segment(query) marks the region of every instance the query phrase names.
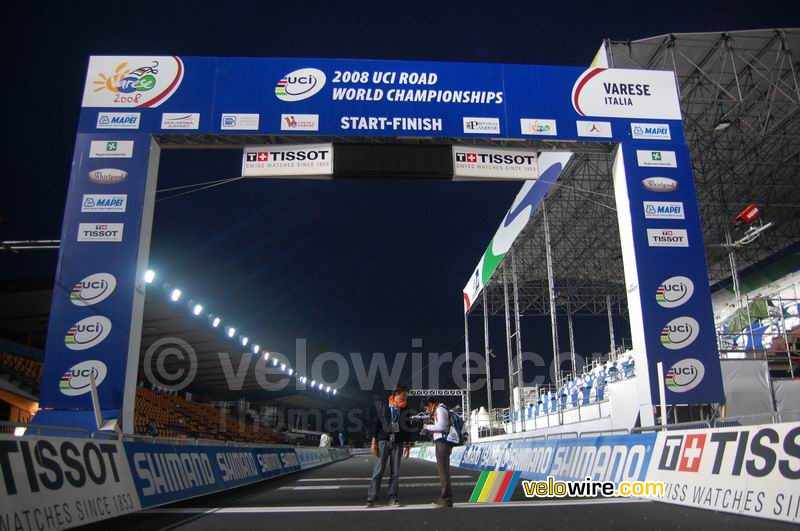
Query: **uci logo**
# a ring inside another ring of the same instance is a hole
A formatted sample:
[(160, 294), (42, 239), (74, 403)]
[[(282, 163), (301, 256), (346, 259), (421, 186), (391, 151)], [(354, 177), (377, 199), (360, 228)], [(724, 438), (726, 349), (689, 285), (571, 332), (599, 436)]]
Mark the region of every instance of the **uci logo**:
[(676, 276), (668, 279), (661, 283), (656, 291), (656, 301), (661, 307), (668, 308), (675, 308), (681, 306), (690, 299), (693, 294), (694, 288), (693, 282), (689, 278), (682, 276)]
[(88, 360), (80, 363), (74, 366), (64, 373), (59, 382), (59, 388), (62, 394), (69, 396), (78, 396), (90, 392), (91, 388), (91, 379), (94, 378), (95, 384), (98, 388), (107, 375), (107, 367), (104, 363), (97, 360)]
[(71, 291), (70, 296), (71, 302), (77, 306), (90, 306), (108, 298), (112, 293), (116, 286), (116, 278), (112, 275), (108, 273), (96, 273), (83, 279), (75, 285)]
[(283, 101), (291, 102), (304, 100), (311, 97), (321, 91), (326, 82), (326, 75), (320, 70), (312, 68), (304, 68), (289, 73), (280, 80), (278, 82), (275, 88), (275, 94), (277, 98)]
[(668, 388), (673, 392), (681, 393), (693, 389), (699, 385), (704, 376), (704, 364), (695, 358), (687, 358), (676, 363), (665, 373), (665, 382)]
[(690, 345), (697, 337), (699, 333), (699, 325), (696, 320), (687, 316), (674, 319), (662, 327), (660, 339), (663, 346), (668, 349), (673, 350), (677, 350), (682, 349)]
[(107, 318), (99, 315), (86, 318), (80, 321), (68, 329), (64, 342), (67, 348), (78, 351), (91, 348), (102, 342), (109, 334), (111, 330), (111, 321)]

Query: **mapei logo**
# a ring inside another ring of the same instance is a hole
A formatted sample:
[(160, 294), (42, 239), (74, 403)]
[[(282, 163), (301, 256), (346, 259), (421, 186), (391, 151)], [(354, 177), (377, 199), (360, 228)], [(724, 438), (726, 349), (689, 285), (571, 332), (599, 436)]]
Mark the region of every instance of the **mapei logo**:
[(115, 277), (108, 273), (97, 273), (86, 277), (79, 282), (75, 284), (70, 293), (70, 299), (72, 303), (78, 306), (90, 306), (98, 303), (109, 297), (113, 292), (117, 283)]
[(81, 206), (81, 212), (113, 212), (124, 213), (126, 210), (127, 196), (126, 194), (115, 195), (111, 194), (84, 194)]
[(275, 94), (277, 98), (283, 101), (291, 102), (304, 100), (313, 96), (322, 90), (326, 82), (326, 77), (323, 71), (313, 68), (303, 68), (289, 73), (279, 80), (275, 88)]
[(98, 115), (96, 126), (97, 129), (138, 129), (140, 124), (141, 113), (122, 113), (100, 112)]
[(671, 139), (670, 129), (668, 124), (631, 123), (631, 128), (632, 138), (637, 139), (667, 140)]
[(91, 379), (94, 378), (95, 386), (99, 387), (107, 375), (107, 367), (103, 362), (96, 360), (88, 360), (75, 365), (64, 373), (59, 382), (59, 388), (62, 394), (69, 396), (79, 396), (91, 391)]
[(112, 326), (111, 322), (108, 318), (99, 315), (86, 318), (78, 322), (68, 329), (64, 342), (67, 348), (77, 351), (89, 349), (99, 344), (109, 335)]
[(800, 480), (800, 426), (789, 424), (728, 430), (715, 430), (704, 433), (691, 433), (683, 435), (666, 435), (663, 440), (663, 444), (657, 470), (738, 478), (741, 477), (764, 478), (771, 476), (777, 479), (784, 478), (792, 480)]
[[(91, 57), (83, 99), (82, 107), (156, 107), (168, 99), (178, 88), (183, 78), (184, 66), (180, 58), (173, 56), (161, 57)], [(111, 113), (101, 113), (97, 127), (118, 127), (111, 121), (102, 124), (103, 115)], [(108, 116), (109, 121), (114, 117)], [(138, 129), (138, 116), (136, 125)]]
[(96, 184), (115, 184), (127, 181), (128, 177), (128, 173), (122, 170), (113, 168), (102, 168), (100, 169), (94, 170), (88, 173), (88, 180)]
[(675, 308), (681, 306), (690, 299), (693, 294), (694, 288), (693, 282), (688, 278), (684, 276), (676, 276), (667, 279), (660, 284), (656, 290), (656, 301), (661, 307), (668, 308)]
[(682, 202), (643, 201), (645, 217), (647, 219), (685, 219), (684, 211)]
[(703, 380), (705, 369), (703, 363), (696, 359), (692, 358), (687, 358), (676, 363), (665, 373), (665, 381), (666, 385), (672, 392), (681, 393), (686, 392), (698, 386)]
[(660, 334), (660, 340), (662, 345), (666, 348), (672, 350), (679, 350), (685, 348), (695, 341), (699, 334), (699, 323), (694, 319), (688, 316), (684, 316), (672, 320), (663, 327)]

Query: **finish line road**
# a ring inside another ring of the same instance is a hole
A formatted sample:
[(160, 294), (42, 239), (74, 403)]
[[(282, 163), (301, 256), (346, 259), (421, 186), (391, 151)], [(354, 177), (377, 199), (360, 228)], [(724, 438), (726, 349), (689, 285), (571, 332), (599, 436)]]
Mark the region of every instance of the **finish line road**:
[(714, 529), (760, 531), (797, 528), (789, 524), (635, 499), (590, 499), (528, 500), (519, 484), (509, 503), (468, 503), (480, 473), (453, 467), (452, 476), (455, 504), (452, 509), (435, 509), (431, 504), (440, 491), (434, 463), (414, 459), (404, 460), (401, 467), (400, 507), (388, 507), (385, 498), (388, 478), (384, 477), (380, 498), (374, 508), (365, 508), (366, 494), (374, 458), (367, 456), (357, 456), (343, 461), (250, 486), (189, 500), (90, 525), (86, 529), (125, 531), (161, 530), (202, 531), (273, 529), (297, 531), (341, 531), (418, 529), (423, 530), (467, 529), (504, 531), (530, 529), (544, 530), (599, 529), (613, 531), (696, 529)]

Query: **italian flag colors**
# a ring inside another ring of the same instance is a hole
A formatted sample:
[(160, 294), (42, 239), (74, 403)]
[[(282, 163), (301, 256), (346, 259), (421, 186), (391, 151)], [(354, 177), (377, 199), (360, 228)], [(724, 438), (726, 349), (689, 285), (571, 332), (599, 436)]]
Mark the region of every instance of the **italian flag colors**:
[(470, 498), (469, 502), (505, 502), (509, 501), (519, 480), (520, 472), (508, 471), (504, 472), (490, 471), (483, 471), (475, 488)]

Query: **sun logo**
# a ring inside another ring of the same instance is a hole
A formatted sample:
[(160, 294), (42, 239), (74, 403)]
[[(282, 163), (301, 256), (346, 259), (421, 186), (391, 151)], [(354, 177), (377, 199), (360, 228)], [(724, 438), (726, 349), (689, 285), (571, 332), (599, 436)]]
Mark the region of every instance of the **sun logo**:
[(151, 90), (155, 87), (158, 62), (153, 60), (153, 65), (138, 68), (134, 70), (129, 70), (127, 62), (123, 62), (118, 65), (113, 74), (108, 76), (102, 73), (98, 73), (99, 79), (93, 82), (95, 86), (94, 92), (99, 92), (103, 90), (107, 90), (113, 93), (122, 93), (143, 92)]

